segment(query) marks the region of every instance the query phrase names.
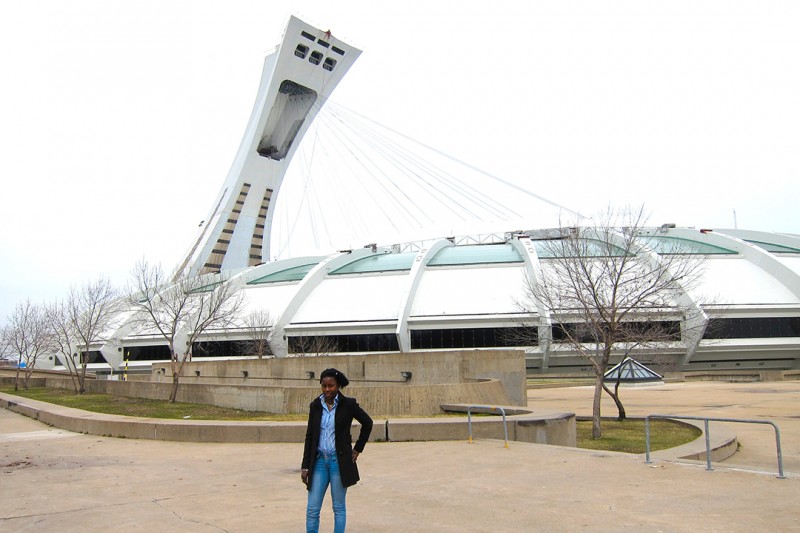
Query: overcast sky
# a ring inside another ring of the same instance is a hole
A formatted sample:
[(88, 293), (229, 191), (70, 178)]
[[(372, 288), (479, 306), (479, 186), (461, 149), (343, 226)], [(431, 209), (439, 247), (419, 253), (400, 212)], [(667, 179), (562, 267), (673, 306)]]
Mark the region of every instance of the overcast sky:
[(702, 227), (733, 227), (735, 210), (738, 227), (799, 233), (800, 167), (800, 3), (792, 1), (491, 1), (333, 1), (37, 1), (0, 3), (0, 127), (2, 192), (0, 196), (0, 321), (20, 300), (48, 301), (64, 295), (69, 287), (106, 274), (122, 285), (135, 261), (143, 256), (170, 269), (187, 250), (221, 186), (238, 147), (253, 104), (263, 59), (280, 41), (289, 14), (296, 15), (364, 51), (331, 100), (568, 207), (591, 214), (606, 205), (645, 204), (653, 222)]

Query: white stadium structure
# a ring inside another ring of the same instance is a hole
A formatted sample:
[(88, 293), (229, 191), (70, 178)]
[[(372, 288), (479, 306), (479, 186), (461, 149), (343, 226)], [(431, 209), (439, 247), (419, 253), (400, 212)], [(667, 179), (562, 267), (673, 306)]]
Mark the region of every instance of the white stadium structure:
[[(527, 324), (533, 326), (532, 346), (526, 346), (528, 373), (579, 372), (589, 366), (557, 338), (547, 314), (521, 310), (519, 303), (526, 283), (536, 282), (538, 270), (548, 270), (549, 252), (542, 239), (553, 236), (552, 230), (511, 231), (438, 238), (385, 246), (369, 244), (357, 249), (271, 261), (270, 240), (275, 201), (298, 145), (330, 95), (361, 51), (297, 19), (291, 17), (279, 50), (266, 58), (254, 108), (232, 168), (178, 271), (187, 275), (227, 276), (244, 290), (247, 312), (266, 310), (272, 318), (270, 344), (273, 355), (280, 357), (303, 351), (308, 340), (324, 341), (325, 350), (341, 352), (400, 352), (503, 347), (516, 344), (509, 331)], [(682, 322), (683, 337), (671, 348), (671, 355), (682, 370), (781, 370), (798, 368), (800, 357), (800, 236), (738, 229), (690, 229), (667, 224), (647, 229), (649, 246), (657, 259), (672, 243), (681, 242), (682, 253), (701, 254), (706, 258), (701, 281), (683, 296), (699, 308), (704, 334), (693, 337)], [(117, 372), (127, 364), (131, 370), (149, 371), (153, 362), (170, 360), (165, 340), (153, 334), (134, 333), (129, 315), (122, 312), (108, 341), (91, 347), (92, 370)], [(193, 354), (194, 359), (246, 357), (244, 327), (207, 333)], [(542, 228), (558, 226), (558, 206), (544, 202), (552, 222)], [(49, 361), (57, 369), (63, 368), (56, 356)]]

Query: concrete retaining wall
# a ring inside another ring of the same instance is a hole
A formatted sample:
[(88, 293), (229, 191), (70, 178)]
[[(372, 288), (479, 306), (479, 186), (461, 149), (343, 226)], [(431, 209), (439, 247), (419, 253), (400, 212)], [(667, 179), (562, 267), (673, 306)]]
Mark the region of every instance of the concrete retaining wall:
[[(191, 442), (304, 442), (306, 422), (270, 422), (206, 421), (151, 419), (94, 413), (0, 393), (0, 407), (25, 415), (49, 425), (74, 432), (114, 437)], [(375, 419), (370, 441), (408, 441), (467, 440), (468, 426), (466, 417), (441, 417), (424, 419), (408, 418)], [(576, 446), (575, 416), (571, 413), (536, 413), (520, 410), (518, 414), (507, 417), (509, 440), (568, 446)], [(478, 439), (504, 439), (504, 434), (501, 416), (473, 418), (473, 438)], [(355, 442), (359, 431), (359, 424), (353, 424), (352, 436)]]
[[(502, 383), (508, 401), (499, 403), (524, 406), (527, 402), (525, 358), (523, 350), (448, 350), (442, 351), (399, 353), (387, 353), (232, 360), (224, 361), (195, 361), (184, 365), (182, 382), (235, 385), (258, 384), (264, 386), (301, 387), (305, 384), (317, 388), (320, 373), (327, 368), (337, 368), (349, 377), (351, 390), (363, 387), (399, 387), (466, 383), (489, 379), (497, 379)], [(153, 365), (152, 381), (169, 381), (171, 374), (169, 364), (157, 364)], [(400, 372), (412, 372), (412, 378), (406, 382)], [(313, 372), (315, 377), (309, 378), (307, 372)]]
[[(504, 386), (497, 379), (478, 382), (391, 387), (361, 386), (346, 390), (347, 395), (355, 397), (366, 411), (375, 416), (428, 416), (442, 413), (441, 404), (449, 403), (508, 404)], [(273, 413), (307, 413), (310, 402), (319, 395), (320, 387), (314, 381), (312, 386), (300, 387), (180, 383), (177, 400), (181, 402), (205, 404), (254, 411), (263, 411)], [(86, 383), (86, 392), (131, 397), (167, 400), (171, 390), (171, 382), (128, 382), (93, 380)], [(69, 389), (73, 386), (67, 378), (47, 378), (47, 387)]]

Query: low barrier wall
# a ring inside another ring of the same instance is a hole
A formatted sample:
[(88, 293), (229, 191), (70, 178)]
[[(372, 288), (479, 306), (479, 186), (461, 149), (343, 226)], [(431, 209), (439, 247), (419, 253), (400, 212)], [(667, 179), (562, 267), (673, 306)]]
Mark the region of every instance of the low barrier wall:
[[(268, 422), (204, 421), (152, 419), (94, 413), (0, 393), (0, 406), (58, 428), (74, 432), (113, 437), (192, 442), (247, 442), (258, 443), (281, 442), (304, 442), (306, 422)], [(467, 440), (467, 417), (414, 418), (375, 418), (370, 441), (406, 441)], [(521, 411), (517, 414), (507, 417), (509, 440), (534, 443), (551, 444), (574, 447), (576, 442), (575, 415), (571, 413), (557, 413)], [(473, 418), (473, 437), (483, 439), (503, 439), (504, 434), (502, 418), (498, 416)], [(358, 424), (353, 424), (354, 441), (358, 433)]]
[[(248, 385), (291, 387), (318, 386), (319, 374), (326, 368), (337, 368), (349, 377), (351, 396), (360, 396), (355, 391), (364, 387), (401, 388), (428, 385), (463, 384), (489, 379), (499, 380), (505, 390), (506, 401), (497, 400), (493, 403), (527, 406), (526, 374), (524, 350), (451, 350), (402, 353), (381, 353), (252, 359), (216, 361), (194, 361), (184, 365), (182, 383), (200, 383), (222, 385)], [(154, 363), (151, 381), (171, 381), (170, 363)], [(402, 372), (410, 372), (412, 377), (407, 380), (402, 377)], [(309, 378), (309, 372), (313, 372), (314, 378)]]
[[(420, 385), (397, 387), (371, 387), (363, 386), (343, 391), (346, 395), (355, 397), (365, 410), (375, 416), (428, 416), (442, 413), (441, 404), (450, 403), (509, 404), (503, 385), (497, 380), (486, 380), (481, 382)], [(242, 385), (223, 385), (188, 383), (180, 383), (177, 400), (181, 402), (206, 404), (252, 411), (261, 411), (279, 414), (292, 413), (307, 413), (310, 402), (320, 394), (319, 386), (315, 381), (312, 386), (300, 387), (285, 387)], [(92, 393), (102, 393), (120, 396), (167, 400), (173, 384), (164, 382), (116, 381), (94, 380), (86, 382), (86, 391)], [(72, 389), (71, 380), (62, 378), (47, 378), (46, 387), (66, 389)]]

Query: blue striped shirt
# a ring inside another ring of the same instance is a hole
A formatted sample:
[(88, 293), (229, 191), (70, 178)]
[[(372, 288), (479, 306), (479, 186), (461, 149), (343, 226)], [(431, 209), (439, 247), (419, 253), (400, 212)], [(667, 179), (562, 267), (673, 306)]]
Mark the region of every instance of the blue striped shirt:
[(324, 395), (320, 395), (320, 400), (323, 406), (320, 436), (318, 448), (319, 451), (328, 455), (334, 455), (336, 450), (335, 445), (335, 415), (339, 400), (339, 394), (335, 397), (333, 407), (329, 409), (325, 402)]

